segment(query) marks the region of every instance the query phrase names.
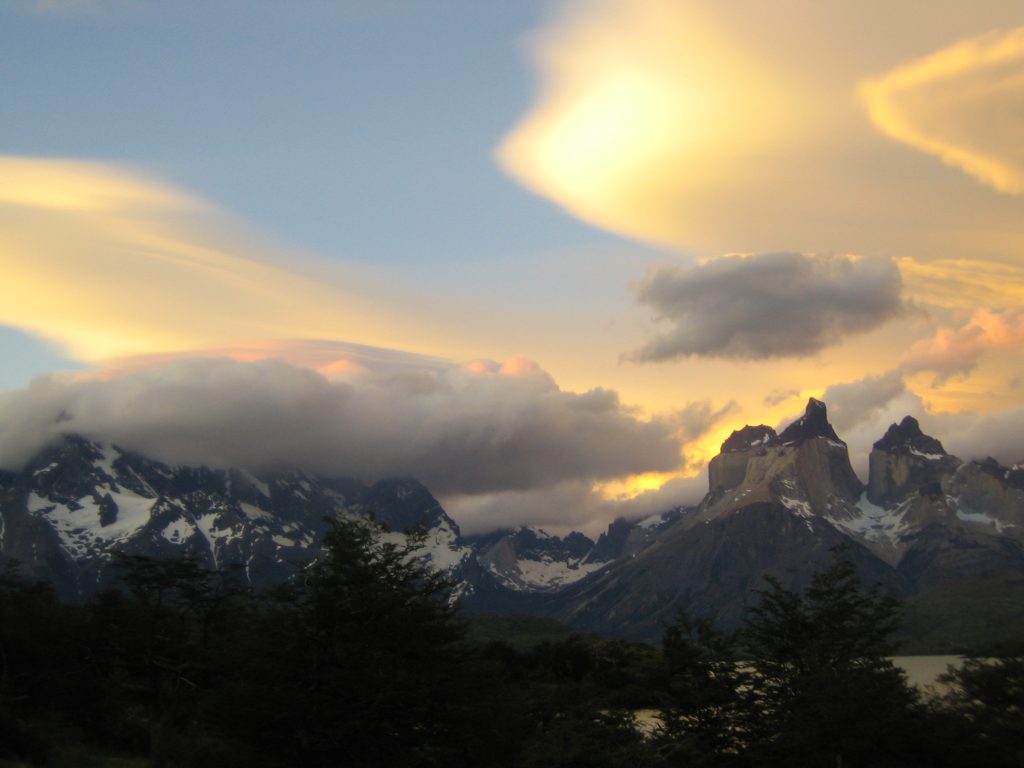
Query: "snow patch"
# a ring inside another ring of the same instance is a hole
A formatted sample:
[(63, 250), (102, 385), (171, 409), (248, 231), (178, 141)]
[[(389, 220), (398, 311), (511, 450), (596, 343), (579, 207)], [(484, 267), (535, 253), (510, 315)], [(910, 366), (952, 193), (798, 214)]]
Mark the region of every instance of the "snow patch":
[(940, 460), (944, 458), (944, 454), (931, 454), (920, 451), (911, 446), (909, 449), (909, 454), (916, 456), (929, 460)]
[(809, 530), (813, 532), (813, 526), (811, 520), (814, 516), (809, 502), (792, 498), (781, 496), (779, 500), (782, 505), (797, 515), (803, 518), (806, 526)]
[(468, 547), (459, 547), (457, 543), (457, 537), (454, 531), (447, 522), (443, 521), (440, 525), (428, 531), (421, 547), (418, 548), (418, 552), (423, 552), (430, 564), (435, 570), (450, 571), (465, 561), (471, 551)]
[(557, 561), (547, 558), (539, 560), (527, 559), (521, 559), (517, 561), (518, 578), (520, 588), (524, 587), (535, 589), (553, 589), (573, 583), (605, 567), (608, 562), (581, 562), (577, 560)]
[(988, 527), (993, 527), (997, 533), (1002, 533), (1008, 528), (1016, 527), (1011, 524), (1007, 524), (985, 513), (968, 511), (962, 508), (958, 508), (956, 512), (957, 517), (962, 521), (984, 525)]
[(100, 444), (94, 444), (101, 454), (101, 457), (94, 462), (94, 466), (102, 470), (106, 475), (112, 479), (116, 478), (117, 474), (113, 466), (113, 462), (119, 457), (120, 452), (112, 446)]
[(641, 520), (636, 525), (636, 527), (647, 530), (659, 527), (664, 523), (664, 513), (657, 513)]
[(215, 570), (219, 565), (217, 550), (219, 546), (227, 543), (240, 536), (240, 532), (234, 531), (229, 528), (225, 529), (219, 528), (217, 524), (218, 512), (210, 512), (196, 519), (196, 528), (207, 541)]
[(188, 521), (183, 518), (179, 518), (166, 526), (161, 532), (162, 537), (169, 542), (176, 545), (182, 544), (195, 533), (195, 527)]
[(909, 504), (909, 500), (889, 510), (871, 503), (864, 492), (858, 500), (855, 507), (861, 514), (850, 519), (825, 518), (834, 526), (842, 531), (868, 541), (889, 543), (896, 546), (901, 536), (907, 529), (907, 524), (904, 518)]
[(243, 513), (247, 517), (251, 520), (265, 520), (270, 521), (274, 520), (273, 515), (259, 507), (246, 502), (240, 502), (240, 507)]
[(260, 494), (269, 499), (271, 496), (270, 489), (267, 483), (260, 480), (250, 472), (242, 470), (241, 474)]
[(149, 522), (156, 499), (143, 497), (127, 491), (110, 491), (109, 495), (117, 508), (116, 518), (104, 527), (101, 523), (98, 496), (90, 495), (77, 499), (74, 503), (77, 508), (54, 502), (33, 492), (28, 498), (27, 509), (31, 515), (45, 519), (57, 532), (63, 547), (74, 556), (80, 557), (99, 547), (103, 548), (133, 535)]

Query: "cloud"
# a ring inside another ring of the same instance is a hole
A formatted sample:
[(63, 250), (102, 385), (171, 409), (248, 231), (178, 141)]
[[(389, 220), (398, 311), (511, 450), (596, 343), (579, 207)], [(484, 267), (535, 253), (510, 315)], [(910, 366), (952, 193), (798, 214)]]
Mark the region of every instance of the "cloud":
[(1017, 263), (1001, 263), (975, 257), (970, 259), (939, 259), (924, 261), (906, 257), (895, 259), (906, 284), (906, 292), (915, 304), (930, 305), (967, 311), (972, 311), (981, 306), (1011, 306), (1021, 303), (1021, 287), (1024, 283), (1024, 265)]
[(793, 389), (783, 390), (775, 389), (763, 398), (763, 405), (770, 407), (776, 406), (786, 401), (800, 397), (801, 393), (800, 389)]
[(812, 355), (850, 335), (871, 331), (903, 311), (901, 274), (891, 259), (775, 253), (757, 256), (734, 256), (719, 258), (693, 268), (665, 266), (654, 269), (636, 287), (637, 300), (654, 308), (656, 318), (672, 323), (671, 329), (624, 357), (637, 362), (657, 362), (693, 356), (745, 359), (757, 359)]
[(484, 533), (494, 529), (523, 525), (537, 526), (559, 536), (577, 529), (595, 538), (605, 531), (608, 524), (616, 518), (637, 519), (663, 512), (677, 506), (698, 504), (707, 491), (707, 475), (671, 479), (659, 488), (644, 492), (626, 500), (610, 500), (586, 482), (569, 481), (547, 488), (523, 491), (511, 491), (472, 496), (455, 496), (445, 500), (446, 509), (459, 523), (461, 529), (468, 534)]
[(967, 460), (979, 460), (990, 456), (1007, 465), (1024, 463), (1024, 408), (1018, 407), (978, 416), (974, 414), (943, 414), (935, 417), (945, 434), (939, 436), (948, 452)]
[(549, 375), (518, 360), (492, 371), (474, 372), (462, 366), (401, 370), (379, 375), (370, 371), (346, 381), (330, 381), (319, 373), (275, 360), (244, 362), (222, 359), (184, 359), (144, 368), (99, 374), (53, 375), (37, 378), (28, 388), (0, 394), (0, 466), (14, 468), (63, 433), (77, 433), (171, 462), (260, 469), (294, 467), (327, 474), (353, 475), (368, 480), (388, 476), (413, 476), (439, 494), (476, 494), (549, 488), (568, 481), (590, 482), (644, 472), (675, 470), (681, 463), (679, 441), (670, 425), (657, 421), (641, 421), (619, 402), (616, 392), (598, 389), (578, 394), (560, 390)]
[(874, 376), (867, 376), (860, 380), (833, 385), (826, 388), (821, 398), (827, 404), (829, 420), (840, 435), (863, 421), (870, 420), (885, 409), (891, 402), (906, 392), (906, 387), (900, 371), (895, 370)]
[(0, 157), (0, 270), (0, 324), (17, 327), (56, 343), (72, 357), (89, 362), (114, 357), (231, 344), (253, 338), (346, 337), (384, 346), (420, 343), (417, 324), (393, 316), (382, 302), (371, 301), (352, 277), (344, 288), (312, 279), (283, 264), (301, 262), (300, 258), (261, 246), (210, 205), (142, 176), (105, 165), (78, 161)]
[[(337, 340), (319, 339), (271, 339), (260, 341), (251, 341), (227, 346), (181, 352), (129, 356), (105, 361), (104, 370), (106, 375), (170, 364), (176, 361), (201, 358), (229, 358), (236, 361), (251, 362), (266, 360), (279, 360), (297, 367), (313, 369), (329, 379), (345, 379), (368, 374), (382, 376), (429, 371), (438, 372), (448, 371), (456, 365), (449, 360), (428, 355)], [(482, 373), (480, 366), (489, 371), (501, 371), (503, 365), (492, 361), (480, 361), (466, 365), (471, 370)], [(539, 373), (540, 367), (530, 361), (520, 362), (521, 358), (512, 358), (504, 364), (510, 368), (519, 365), (531, 365)]]
[[(551, 199), (579, 217), (622, 233), (657, 239), (665, 233), (663, 203), (695, 176), (702, 177), (739, 146), (745, 151), (770, 143), (788, 100), (767, 84), (769, 66), (755, 66), (741, 47), (731, 42), (692, 6), (685, 9), (670, 0), (600, 0), (596, 2), (563, 2), (561, 15), (532, 41), (531, 54), (542, 78), (538, 101), (495, 151), (500, 165), (524, 186)], [(752, 112), (759, 114), (757, 134), (747, 131), (743, 116)]]
[(892, 138), (932, 155), (1002, 192), (1018, 195), (1024, 193), (1024, 116), (1018, 108), (1024, 98), (1024, 26), (1007, 31), (995, 31), (979, 37), (963, 40), (923, 58), (906, 63), (875, 79), (864, 81), (860, 90), (871, 119), (880, 130)]
[(662, 417), (662, 421), (672, 426), (676, 435), (684, 446), (692, 444), (709, 433), (726, 419), (739, 411), (739, 406), (735, 401), (731, 401), (716, 409), (708, 399), (689, 403), (683, 408), (671, 414)]
[(982, 308), (975, 311), (969, 320), (959, 327), (943, 327), (938, 329), (932, 337), (915, 343), (901, 364), (901, 370), (907, 373), (927, 371), (936, 373), (933, 386), (939, 386), (955, 376), (968, 374), (977, 366), (981, 357), (987, 352), (997, 349), (1015, 350), (1024, 346), (1024, 313), (1010, 309), (1000, 311)]
[[(927, 25), (916, 3), (810, 3), (805, 0), (777, 0), (769, 7), (704, 0), (563, 0), (528, 48), (538, 79), (535, 100), (495, 151), (499, 165), (515, 181), (582, 220), (615, 233), (700, 254), (786, 251), (913, 255), (918, 257), (1017, 260), (1024, 244), (1018, 206), (927, 161), (888, 138), (867, 116), (857, 86), (868, 76), (942, 42), (1020, 24), (1020, 9), (1010, 0), (971, 4), (942, 0), (930, 4)], [(995, 157), (1000, 168), (1021, 168), (1020, 78), (1012, 79), (1016, 59), (1002, 69), (982, 66), (955, 80), (903, 91), (881, 78), (886, 113), (912, 118), (914, 129), (978, 156)], [(999, 46), (996, 38), (979, 46), (983, 57)]]

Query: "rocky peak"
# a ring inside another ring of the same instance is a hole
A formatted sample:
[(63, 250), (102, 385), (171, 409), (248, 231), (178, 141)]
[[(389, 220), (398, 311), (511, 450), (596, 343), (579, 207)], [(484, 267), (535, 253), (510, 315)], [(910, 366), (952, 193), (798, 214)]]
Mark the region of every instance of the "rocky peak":
[(1019, 464), (1007, 468), (991, 456), (981, 461), (970, 461), (959, 466), (945, 484), (946, 492), (955, 497), (962, 508), (967, 511), (969, 516), (981, 520), (987, 517), (1004, 525), (1008, 524), (1019, 529), (1024, 528), (1024, 469)]
[(981, 461), (972, 463), (977, 464), (980, 471), (1002, 482), (1009, 487), (1024, 491), (1024, 469), (1019, 465), (1015, 465), (1011, 467), (1006, 467), (992, 457), (988, 457)]
[(797, 443), (816, 437), (824, 437), (837, 442), (841, 442), (827, 418), (827, 409), (826, 404), (812, 397), (808, 402), (804, 415), (788, 426), (783, 431), (777, 438), (783, 444)]
[[(172, 466), (120, 448), (69, 435), (37, 455), (21, 472), (0, 473), (0, 566), (9, 559), (19, 561), (24, 574), (52, 581), (61, 595), (80, 598), (109, 586), (116, 577), (108, 565), (115, 553), (124, 552), (162, 558), (188, 556), (211, 569), (244, 565), (244, 576), (254, 588), (279, 583), (294, 573), (293, 563), (315, 558), (330, 518), (367, 518), (375, 514), (395, 532), (417, 527), (424, 535), (413, 540), (425, 563), (459, 577), (473, 553), (461, 543), (458, 528), (422, 484), (408, 479), (382, 480), (370, 488), (355, 478), (317, 476), (299, 472), (254, 475), (242, 469), (213, 469), (203, 466)], [(397, 532), (388, 541), (401, 541)]]
[(802, 417), (791, 424), (779, 436), (767, 426), (745, 427), (735, 432), (723, 443), (722, 452), (709, 463), (709, 494), (703, 505), (706, 516), (713, 517), (730, 514), (737, 509), (758, 502), (779, 502), (788, 508), (804, 510), (806, 514), (843, 518), (852, 516), (863, 486), (851, 468), (846, 445), (838, 437), (828, 421), (826, 405), (811, 397)]
[(913, 453), (927, 457), (939, 457), (947, 455), (940, 441), (923, 433), (917, 420), (908, 414), (899, 424), (892, 424), (882, 438), (874, 444), (873, 449), (895, 452), (899, 451)]
[(874, 504), (889, 507), (917, 494), (935, 495), (935, 490), (943, 488), (961, 463), (958, 459), (946, 453), (940, 441), (922, 432), (917, 420), (907, 415), (900, 423), (890, 425), (884, 436), (874, 444), (869, 459), (868, 499)]
[(741, 452), (777, 444), (777, 434), (771, 427), (764, 425), (753, 426), (745, 425), (742, 429), (733, 431), (731, 435), (724, 441), (721, 447), (721, 453)]

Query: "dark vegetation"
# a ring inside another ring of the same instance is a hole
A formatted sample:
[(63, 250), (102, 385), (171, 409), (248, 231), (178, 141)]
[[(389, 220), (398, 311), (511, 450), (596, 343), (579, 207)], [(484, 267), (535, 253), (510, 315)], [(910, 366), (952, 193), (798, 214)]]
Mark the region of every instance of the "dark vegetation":
[[(546, 638), (529, 644), (506, 622), (476, 619), (468, 623), (449, 604), (449, 584), (415, 563), (409, 549), (379, 542), (365, 526), (337, 522), (328, 534), (322, 559), (299, 570), (291, 582), (271, 593), (252, 595), (232, 573), (207, 572), (191, 562), (122, 557), (124, 590), (104, 593), (87, 604), (61, 604), (47, 585), (21, 581), (12, 569), (0, 577), (0, 766), (246, 766), (513, 766), (522, 768), (628, 766), (1024, 766), (1024, 662), (1019, 656), (969, 663), (949, 676), (954, 692), (941, 701), (923, 701), (888, 659), (899, 604), (860, 587), (851, 565), (840, 557), (800, 595), (771, 582), (739, 634), (720, 635), (709, 622), (681, 615), (665, 629), (662, 649), (563, 633), (543, 620), (531, 628)], [(661, 726), (638, 730), (634, 712), (657, 709)]]

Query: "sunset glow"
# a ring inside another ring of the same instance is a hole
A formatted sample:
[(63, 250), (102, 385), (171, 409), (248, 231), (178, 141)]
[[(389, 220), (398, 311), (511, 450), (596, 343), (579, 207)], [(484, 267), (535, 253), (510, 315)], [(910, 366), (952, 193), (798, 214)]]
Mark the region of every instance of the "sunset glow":
[[(549, 525), (601, 525), (615, 515), (700, 497), (706, 465), (732, 431), (750, 423), (780, 426), (801, 413), (808, 397), (825, 398), (858, 468), (887, 424), (908, 414), (940, 423), (969, 450), (984, 418), (1024, 419), (1024, 119), (1024, 16), (1016, 3), (848, 4), (787, 0), (767, 5), (665, 0), (561, 0), (465, 14), (396, 4), (282, 9), (248, 19), (257, 33), (230, 50), (195, 40), (238, 21), (226, 9), (204, 8), (201, 22), (151, 2), (30, 4), (0, 11), (18, 73), (4, 99), (9, 136), (0, 163), (0, 348), (37, 350), (45, 365), (9, 352), (10, 388), (78, 396), (82, 381), (163, 392), (164, 376), (200, 390), (219, 374), (265, 386), (273, 403), (296, 387), (383, 425), (389, 461), (430, 473), (479, 529), (494, 516)], [(127, 28), (175, 66), (155, 67), (144, 51), (117, 47)], [(476, 455), (493, 457), (495, 466), (456, 479)], [(152, 35), (157, 28), (178, 30), (173, 45)], [(542, 456), (523, 470), (525, 445)], [(48, 375), (61, 359), (76, 373)]]

